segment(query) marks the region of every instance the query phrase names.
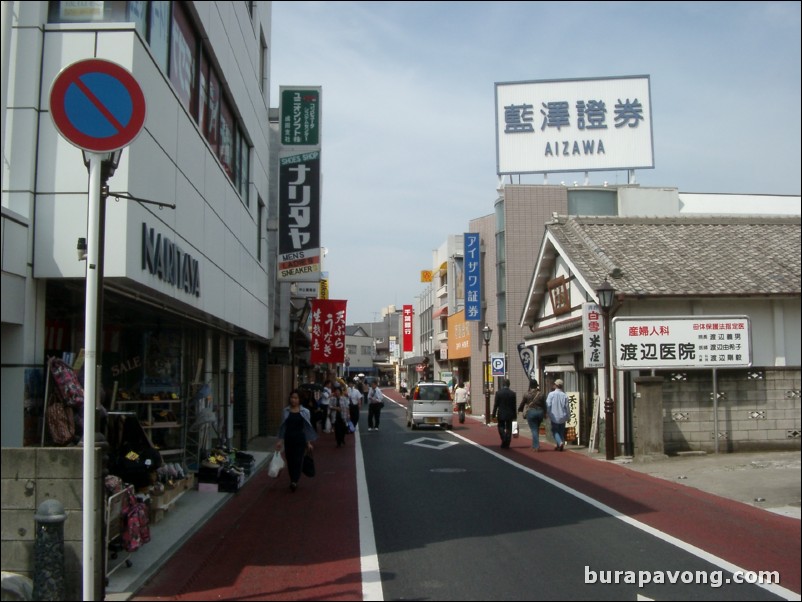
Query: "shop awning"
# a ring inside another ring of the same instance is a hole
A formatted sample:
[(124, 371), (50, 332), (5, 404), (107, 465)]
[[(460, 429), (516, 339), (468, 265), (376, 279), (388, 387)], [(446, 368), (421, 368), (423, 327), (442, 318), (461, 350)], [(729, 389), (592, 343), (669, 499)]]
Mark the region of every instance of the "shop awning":
[(439, 270), (440, 274), (447, 273), (447, 262), (444, 262), (440, 265)]
[(448, 315), (448, 307), (449, 306), (445, 305), (434, 311), (433, 316), (434, 318), (438, 318), (444, 314)]
[(425, 359), (424, 356), (414, 356), (407, 358), (403, 359), (402, 363), (407, 366), (412, 365), (423, 363), (424, 359)]

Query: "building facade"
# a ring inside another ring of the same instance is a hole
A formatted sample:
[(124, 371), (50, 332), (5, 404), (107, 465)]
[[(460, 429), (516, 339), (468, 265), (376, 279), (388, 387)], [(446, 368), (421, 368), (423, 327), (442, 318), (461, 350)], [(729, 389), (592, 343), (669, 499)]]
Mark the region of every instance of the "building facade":
[[(58, 134), (49, 108), (52, 81), (67, 66), (86, 59), (104, 59), (126, 68), (143, 90), (147, 108), (145, 124), (137, 138), (124, 149), (108, 182), (110, 193), (103, 205), (99, 352), (101, 403), (109, 410), (121, 399), (191, 398), (194, 385), (209, 384), (224, 435), (240, 447), (268, 428), (265, 400), (275, 309), (268, 300), (274, 299), (275, 243), (267, 236), (272, 184), (269, 114), (270, 2), (103, 2), (3, 2), (3, 18), (2, 343), (2, 446), (39, 445), (47, 357), (77, 358), (84, 346), (86, 262), (76, 257), (76, 247), (87, 238), (88, 177), (82, 152)], [(193, 409), (189, 403), (183, 410), (190, 419)]]

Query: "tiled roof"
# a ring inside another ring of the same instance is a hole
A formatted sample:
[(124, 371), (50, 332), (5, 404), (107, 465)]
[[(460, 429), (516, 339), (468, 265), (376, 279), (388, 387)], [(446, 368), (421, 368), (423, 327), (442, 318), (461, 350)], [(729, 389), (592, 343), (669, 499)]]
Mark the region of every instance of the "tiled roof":
[[(802, 257), (800, 218), (796, 217), (683, 217), (665, 218), (581, 217), (559, 218), (557, 222), (547, 225), (547, 229), (563, 248), (567, 256), (585, 278), (595, 286), (606, 278), (619, 292), (628, 295), (663, 296), (684, 296), (799, 295), (801, 287)], [(620, 278), (615, 277), (616, 268), (621, 272)]]

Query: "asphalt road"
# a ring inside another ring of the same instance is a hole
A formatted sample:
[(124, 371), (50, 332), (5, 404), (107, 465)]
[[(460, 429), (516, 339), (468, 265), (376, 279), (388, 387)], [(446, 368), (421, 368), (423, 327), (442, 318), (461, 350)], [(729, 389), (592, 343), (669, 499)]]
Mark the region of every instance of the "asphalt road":
[[(628, 523), (512, 462), (506, 461), (504, 450), (485, 449), (460, 436), (461, 425), (455, 424), (454, 432), (406, 428), (403, 408), (389, 403), (383, 412), (381, 431), (361, 433), (361, 442), (383, 590), (385, 600), (530, 600), (534, 599), (577, 600), (766, 600), (783, 599), (755, 585), (726, 583), (730, 576), (719, 564), (681, 548), (665, 538)], [(662, 577), (664, 584), (652, 583)]]
[[(382, 412), (381, 431), (367, 431), (367, 411), (362, 412), (358, 433), (337, 449), (333, 435), (322, 435), (315, 445), (316, 477), (302, 478), (297, 492), (291, 492), (286, 474), (272, 480), (262, 468), (187, 540), (134, 596), (138, 600), (574, 600), (736, 600), (800, 599), (800, 521), (572, 452), (533, 453), (528, 438), (514, 439), (511, 449), (501, 451), (497, 431), (471, 419), (449, 431), (407, 428), (402, 405), (391, 400)], [(781, 585), (744, 585), (732, 583), (735, 571), (778, 571)]]

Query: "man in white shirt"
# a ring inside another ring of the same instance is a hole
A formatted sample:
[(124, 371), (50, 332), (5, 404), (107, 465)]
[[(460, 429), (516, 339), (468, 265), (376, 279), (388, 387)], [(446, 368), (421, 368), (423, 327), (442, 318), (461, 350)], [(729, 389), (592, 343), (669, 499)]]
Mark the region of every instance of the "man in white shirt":
[(362, 403), (363, 397), (362, 393), (359, 388), (359, 381), (357, 377), (349, 386), (348, 390), (349, 406), (350, 419), (356, 429), (359, 421), (360, 409)]

